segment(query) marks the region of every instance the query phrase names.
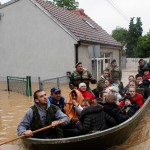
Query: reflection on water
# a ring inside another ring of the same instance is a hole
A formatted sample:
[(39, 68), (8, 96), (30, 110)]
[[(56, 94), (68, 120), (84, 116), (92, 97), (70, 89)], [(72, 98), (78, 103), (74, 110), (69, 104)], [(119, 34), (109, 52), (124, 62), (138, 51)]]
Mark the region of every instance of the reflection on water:
[[(12, 139), (18, 136), (16, 134), (16, 129), (18, 124), (29, 107), (33, 104), (33, 100), (32, 97), (28, 97), (21, 94), (15, 93), (14, 92), (0, 91), (0, 142), (4, 142), (3, 141)], [(4, 149), (10, 150), (8, 149), (15, 150), (25, 150), (19, 141), (20, 140), (12, 142), (11, 142), (7, 144), (1, 146), (1, 150), (6, 150)]]

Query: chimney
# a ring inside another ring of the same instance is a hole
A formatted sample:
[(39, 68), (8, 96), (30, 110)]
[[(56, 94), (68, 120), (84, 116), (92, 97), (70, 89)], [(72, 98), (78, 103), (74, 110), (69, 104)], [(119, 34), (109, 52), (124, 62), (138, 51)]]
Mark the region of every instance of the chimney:
[(88, 16), (84, 13), (84, 9), (79, 9), (77, 10), (72, 10), (73, 12), (79, 15), (87, 17), (85, 16)]

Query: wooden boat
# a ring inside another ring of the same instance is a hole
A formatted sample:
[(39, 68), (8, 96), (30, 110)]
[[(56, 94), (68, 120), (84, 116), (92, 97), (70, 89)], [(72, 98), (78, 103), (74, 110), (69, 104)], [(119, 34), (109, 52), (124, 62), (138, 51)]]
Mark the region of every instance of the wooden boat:
[(30, 149), (43, 150), (61, 150), (59, 149), (70, 150), (89, 149), (89, 148), (95, 150), (105, 150), (115, 145), (119, 145), (123, 143), (130, 136), (145, 113), (150, 107), (150, 96), (145, 102), (143, 105), (136, 114), (126, 121), (114, 127), (110, 128), (106, 130), (100, 131), (93, 133), (85, 135), (74, 137), (58, 139), (42, 139), (30, 138), (26, 138), (22, 139), (25, 144), (28, 144), (28, 147), (30, 147)]

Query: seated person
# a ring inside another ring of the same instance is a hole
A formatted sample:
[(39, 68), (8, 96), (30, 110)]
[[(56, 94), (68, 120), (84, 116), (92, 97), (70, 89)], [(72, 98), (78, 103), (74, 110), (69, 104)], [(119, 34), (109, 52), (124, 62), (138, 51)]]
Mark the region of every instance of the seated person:
[[(32, 136), (35, 138), (42, 138), (46, 139), (51, 138), (49, 139), (58, 138), (62, 138), (64, 137), (63, 132), (59, 125), (59, 122), (62, 120), (66, 121), (62, 124), (60, 125), (64, 126), (68, 125), (70, 122), (70, 121), (67, 115), (62, 112), (58, 107), (50, 103), (44, 90), (38, 90), (34, 92), (34, 105), (28, 109), (28, 110), (22, 120), (19, 124), (17, 128), (17, 134), (20, 135), (24, 135), (27, 137)], [(38, 133), (33, 134), (33, 131), (40, 129), (40, 128), (48, 126), (49, 125), (51, 125), (56, 128), (50, 128), (46, 130), (42, 131)]]
[(126, 115), (124, 115), (121, 111), (121, 110), (117, 104), (117, 96), (116, 96), (113, 94), (108, 94), (105, 99), (105, 103), (101, 104), (103, 105), (103, 110), (116, 120), (117, 124), (119, 124), (127, 120), (128, 118), (127, 119)]
[[(128, 88), (125, 94), (125, 96), (127, 92), (128, 95), (129, 91), (128, 89), (129, 89), (129, 87), (133, 87), (136, 89), (136, 93), (139, 93), (143, 95), (144, 97), (144, 88), (140, 88), (138, 87), (138, 83), (136, 79), (131, 80), (133, 81), (129, 81), (129, 86)], [(140, 76), (141, 76), (141, 75), (140, 74)]]
[(75, 99), (76, 103), (77, 106), (79, 104), (82, 108), (82, 104), (83, 98), (81, 92), (80, 93), (77, 89), (73, 89), (69, 94), (69, 100), (68, 98), (65, 102), (65, 108), (64, 106), (65, 111), (69, 118), (71, 123), (71, 126), (74, 126), (79, 119), (79, 114), (74, 107), (75, 107), (74, 103), (75, 104), (74, 102), (73, 104), (73, 99), (74, 101)]
[(93, 95), (90, 91), (88, 91), (86, 84), (82, 82), (82, 83), (79, 84), (79, 88), (78, 89), (81, 93), (83, 97), (84, 98), (88, 98), (92, 100), (94, 100), (95, 99)]
[(108, 92), (104, 91), (103, 90), (100, 94), (100, 97), (96, 99), (97, 101), (97, 103), (102, 104), (100, 103), (105, 103), (105, 99), (108, 94)]
[(92, 100), (86, 99), (84, 99), (84, 100), (87, 105), (82, 111), (80, 117), (79, 122), (77, 124), (77, 128), (79, 128), (82, 132), (80, 133), (85, 134), (92, 132), (104, 130), (109, 128), (115, 125), (116, 125), (116, 121), (104, 111), (103, 112), (103, 107), (99, 105), (96, 101), (97, 100), (90, 101)]
[(91, 101), (90, 99), (84, 99), (82, 103), (82, 107), (84, 104), (84, 108), (82, 108), (82, 109), (79, 120), (74, 128), (70, 129), (66, 129), (65, 132), (65, 134), (67, 130), (66, 138), (67, 137), (69, 137), (76, 136), (93, 132), (98, 131), (104, 130), (109, 128), (115, 125), (116, 125), (116, 121), (106, 113), (103, 110), (102, 106), (97, 103), (96, 100)]
[(133, 75), (129, 75), (128, 80), (129, 81), (127, 85), (126, 85), (124, 89), (124, 93), (126, 93), (129, 87), (129, 82), (133, 80), (134, 79), (135, 79)]
[(134, 105), (132, 105), (131, 95), (130, 97), (130, 95), (126, 95), (124, 98), (125, 105), (124, 106), (121, 110), (123, 113), (124, 114), (126, 115), (128, 119), (134, 115), (136, 111), (136, 107), (135, 109)]
[(65, 113), (64, 107), (65, 105), (65, 99), (62, 95), (61, 97), (61, 90), (59, 88), (55, 87), (50, 90), (51, 94), (48, 98), (48, 99), (50, 102), (50, 103), (55, 105), (59, 107), (62, 111), (63, 112)]
[[(131, 97), (132, 104), (136, 107), (136, 111), (137, 110), (143, 105), (143, 95), (139, 93), (136, 92), (136, 88), (134, 87), (129, 87), (128, 91)], [(119, 105), (119, 107), (123, 107), (125, 103), (124, 102), (123, 100)]]
[(149, 68), (144, 68), (144, 71), (143, 80), (149, 80), (150, 82), (150, 72)]
[(143, 84), (143, 79), (142, 75), (138, 74), (135, 76), (137, 83), (137, 88), (143, 88), (144, 90), (144, 91), (143, 95), (145, 100), (150, 96), (150, 88), (147, 86)]
[(119, 104), (120, 103), (119, 100), (123, 98), (122, 97), (120, 93), (119, 92), (119, 88), (118, 87), (113, 85), (113, 83), (110, 79), (106, 79), (104, 83), (104, 91), (108, 93), (113, 94), (117, 96), (117, 103)]

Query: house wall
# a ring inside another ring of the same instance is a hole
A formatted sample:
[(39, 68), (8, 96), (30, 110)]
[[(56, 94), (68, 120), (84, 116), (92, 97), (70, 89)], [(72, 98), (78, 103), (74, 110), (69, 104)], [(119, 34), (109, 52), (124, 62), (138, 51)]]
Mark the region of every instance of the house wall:
[(113, 54), (112, 55), (111, 57), (113, 57), (110, 59), (116, 59), (117, 65), (121, 64), (120, 63), (119, 49), (112, 48), (108, 47), (109, 48), (103, 47), (101, 47), (101, 52), (108, 53), (108, 52)]
[(3, 16), (0, 21), (0, 69), (1, 71), (0, 76), (19, 76), (19, 77), (28, 75), (34, 77), (41, 77), (41, 79), (45, 79), (50, 78), (62, 76), (66, 75), (66, 71), (72, 71), (74, 66), (75, 60), (75, 48), (74, 44), (76, 44), (76, 40), (72, 37), (51, 19), (42, 11), (29, 0), (21, 0), (1, 9), (0, 8), (0, 12)]
[[(81, 45), (78, 50), (79, 58), (78, 57), (79, 61), (81, 61), (83, 63), (83, 67), (85, 67), (87, 69), (97, 78), (97, 73), (100, 77), (101, 73), (101, 71), (105, 69), (105, 67), (103, 68), (101, 68), (102, 66), (98, 66), (98, 68), (96, 64), (93, 64), (92, 66), (92, 57), (93, 59), (94, 57), (90, 56), (89, 51), (88, 53), (88, 48), (91, 47), (93, 47), (93, 45), (84, 44), (85, 43), (81, 44)], [(111, 58), (109, 58), (110, 60), (115, 59), (116, 59), (117, 63), (118, 66), (120, 63), (119, 53), (119, 49), (116, 49), (109, 46), (105, 46), (105, 47), (100, 45), (96, 45), (96, 49), (97, 47), (100, 51), (100, 53), (111, 53)], [(103, 57), (98, 56), (94, 56), (96, 57), (95, 58), (101, 58)], [(104, 66), (108, 66), (108, 64), (105, 64)], [(103, 61), (104, 63), (106, 62), (104, 61)], [(98, 69), (100, 70), (97, 70)]]

